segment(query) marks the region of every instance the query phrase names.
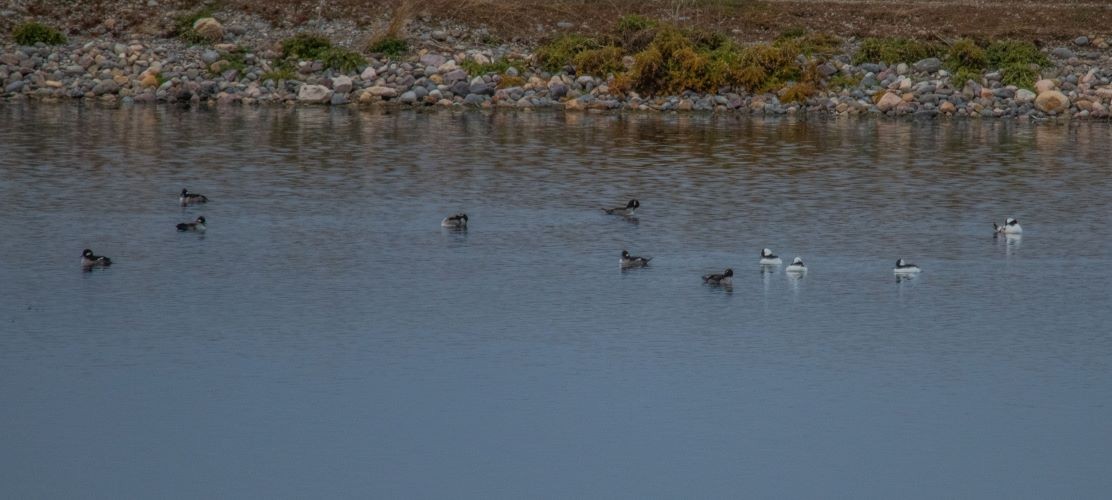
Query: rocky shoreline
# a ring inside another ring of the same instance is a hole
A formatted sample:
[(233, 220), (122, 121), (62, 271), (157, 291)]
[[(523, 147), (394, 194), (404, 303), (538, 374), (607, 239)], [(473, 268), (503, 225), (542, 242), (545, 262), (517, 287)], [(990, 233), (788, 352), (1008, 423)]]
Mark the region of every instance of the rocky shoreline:
[[(1003, 84), (1000, 72), (984, 73), (981, 82), (956, 80), (935, 57), (895, 64), (871, 63), (852, 64), (853, 39), (847, 42), (845, 51), (816, 66), (824, 78), (840, 77), (852, 84), (836, 89), (824, 89), (800, 102), (784, 102), (777, 93), (750, 93), (725, 87), (716, 93), (686, 92), (678, 95), (648, 96), (614, 90), (613, 77), (578, 75), (570, 67), (558, 72), (545, 71), (533, 63), (532, 47), (510, 44), (486, 45), (472, 41), (469, 28), (417, 27), (412, 50), (403, 56), (368, 58), (365, 64), (347, 72), (327, 68), (321, 61), (303, 60), (284, 78), (272, 77), (281, 54), (277, 45), (252, 40), (246, 27), (233, 24), (221, 26), (215, 43), (190, 45), (177, 38), (75, 39), (61, 45), (18, 46), (7, 40), (0, 48), (0, 99), (11, 102), (24, 100), (48, 102), (76, 99), (116, 105), (167, 103), (218, 105), (294, 104), (417, 107), (425, 106), (523, 109), (689, 111), (775, 115), (790, 114), (987, 117), (1038, 120), (1054, 118), (1108, 118), (1112, 99), (1112, 57), (1103, 38), (1082, 36), (1069, 43), (1042, 48), (1051, 64), (1040, 69), (1040, 78), (1031, 90)], [(487, 67), (505, 59), (523, 67), (508, 66), (495, 71), (469, 73), (466, 68)]]

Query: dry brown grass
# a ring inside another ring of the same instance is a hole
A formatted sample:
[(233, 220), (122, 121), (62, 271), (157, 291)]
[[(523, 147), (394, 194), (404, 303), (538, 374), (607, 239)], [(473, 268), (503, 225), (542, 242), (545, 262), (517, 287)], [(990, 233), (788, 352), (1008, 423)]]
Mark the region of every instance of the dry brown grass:
[[(1003, 0), (983, 1), (959, 0), (628, 0), (379, 0), (219, 0), (220, 7), (257, 15), (279, 26), (296, 27), (314, 17), (352, 20), (364, 26), (382, 22), (384, 13), (390, 13), (386, 30), (402, 31), (405, 20), (416, 16), (486, 27), (502, 39), (532, 41), (551, 35), (558, 21), (575, 23), (573, 30), (591, 34), (607, 33), (622, 14), (639, 14), (684, 25), (725, 32), (739, 41), (770, 41), (785, 30), (798, 29), (844, 36), (871, 36), (1005, 38), (1033, 40), (1065, 40), (1081, 34), (1099, 34), (1100, 27), (1112, 24), (1112, 3), (1095, 0)], [(9, 0), (24, 6), (30, 15), (55, 24), (74, 34), (108, 18), (115, 18), (113, 32), (120, 33), (172, 11), (194, 8), (204, 2), (193, 0), (162, 0), (157, 7), (148, 7), (145, 0), (90, 0), (78, 2), (51, 0)], [(536, 29), (538, 23), (546, 28), (543, 33)]]

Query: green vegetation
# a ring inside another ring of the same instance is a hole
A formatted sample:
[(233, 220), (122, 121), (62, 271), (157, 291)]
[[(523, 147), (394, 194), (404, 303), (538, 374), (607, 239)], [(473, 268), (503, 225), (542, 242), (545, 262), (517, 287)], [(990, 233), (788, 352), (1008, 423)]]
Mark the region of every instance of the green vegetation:
[(396, 57), (408, 51), (408, 44), (404, 39), (394, 36), (386, 36), (377, 39), (368, 44), (367, 50), (372, 53), (379, 54), (383, 54), (392, 57)]
[(627, 15), (621, 17), (618, 22), (616, 28), (619, 34), (633, 33), (645, 30), (656, 28), (660, 24), (656, 21), (646, 17), (638, 15)]
[(202, 44), (208, 40), (192, 29), (194, 24), (199, 19), (214, 16), (215, 10), (209, 6), (203, 6), (192, 11), (176, 16), (174, 20), (174, 33), (185, 42), (192, 44)]
[(853, 57), (853, 64), (872, 63), (878, 63), (893, 64), (902, 62), (911, 63), (930, 57), (940, 57), (943, 52), (942, 47), (934, 43), (904, 38), (865, 38), (860, 47)]
[(589, 50), (601, 48), (602, 46), (596, 39), (580, 35), (568, 34), (559, 37), (539, 47), (535, 53), (535, 59), (541, 67), (548, 71), (558, 71), (567, 65), (572, 64), (573, 60), (579, 53)]
[(505, 58), (488, 63), (479, 63), (471, 59), (467, 59), (460, 63), (460, 67), (466, 71), (470, 75), (481, 75), (495, 73), (503, 73), (512, 66), (525, 67), (522, 63), (515, 60)]
[(30, 46), (40, 42), (49, 45), (58, 45), (66, 43), (66, 38), (57, 30), (49, 26), (36, 22), (26, 22), (16, 26), (12, 31), (12, 38), (17, 44)]
[(259, 78), (260, 81), (264, 82), (268, 80), (280, 81), (285, 80), (292, 80), (296, 79), (296, 74), (291, 67), (276, 67), (270, 71), (264, 72)]
[(1001, 72), (1003, 83), (1029, 89), (1033, 87), (1038, 75), (1039, 68), (1049, 64), (1049, 60), (1033, 43), (1029, 42), (1013, 40), (1004, 40), (991, 43), (986, 49), (988, 64), (992, 67), (998, 68)]
[(366, 59), (360, 54), (341, 47), (333, 46), (330, 40), (322, 35), (309, 33), (300, 33), (281, 42), (282, 58), (277, 65), (281, 68), (291, 68), (300, 60), (320, 60), (325, 67), (347, 72), (352, 71), (367, 63)]
[(859, 75), (847, 75), (842, 73), (838, 73), (831, 77), (827, 83), (827, 87), (835, 89), (846, 89), (856, 87), (861, 81), (862, 77)]
[(502, 74), (498, 83), (497, 88), (501, 89), (513, 87), (519, 87), (525, 85), (526, 81), (525, 79), (519, 76), (513, 76)]
[(609, 46), (597, 49), (592, 49), (580, 52), (573, 58), (572, 62), (577, 71), (586, 74), (604, 76), (620, 72), (625, 69), (623, 62), (623, 53), (622, 49), (612, 46)]

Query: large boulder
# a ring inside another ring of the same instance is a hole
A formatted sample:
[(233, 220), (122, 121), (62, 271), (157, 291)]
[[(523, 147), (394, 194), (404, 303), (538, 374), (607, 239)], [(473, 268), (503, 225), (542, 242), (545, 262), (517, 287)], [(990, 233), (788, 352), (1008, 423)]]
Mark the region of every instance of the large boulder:
[(384, 86), (372, 86), (363, 92), (371, 96), (384, 98), (387, 97), (394, 97), (397, 95), (397, 91), (395, 88)]
[(353, 81), (350, 77), (341, 75), (334, 78), (332, 82), (334, 92), (341, 94), (345, 94), (349, 93), (352, 89), (353, 85)]
[(1035, 82), (1035, 92), (1040, 94), (1047, 91), (1056, 89), (1057, 85), (1053, 80), (1049, 79), (1043, 79)]
[(884, 112), (894, 108), (903, 102), (903, 100), (898, 94), (891, 92), (885, 92), (883, 96), (876, 103), (877, 108), (882, 112)]
[(222, 25), (212, 17), (205, 17), (196, 20), (193, 24), (192, 30), (205, 39), (212, 41), (218, 41), (224, 38), (224, 29)]
[(297, 98), (301, 102), (320, 104), (329, 102), (332, 96), (332, 90), (322, 85), (312, 85), (306, 84), (299, 87)]
[(932, 57), (930, 58), (926, 58), (914, 63), (913, 68), (917, 71), (927, 73), (932, 73), (939, 70), (942, 64), (939, 58)]
[(1068, 109), (1070, 105), (1069, 99), (1061, 92), (1054, 90), (1049, 90), (1039, 94), (1035, 100), (1035, 107), (1041, 111), (1048, 113), (1054, 114), (1062, 112)]
[(1020, 103), (1026, 103), (1031, 102), (1036, 99), (1036, 94), (1030, 90), (1026, 89), (1018, 89), (1015, 93), (1015, 100)]

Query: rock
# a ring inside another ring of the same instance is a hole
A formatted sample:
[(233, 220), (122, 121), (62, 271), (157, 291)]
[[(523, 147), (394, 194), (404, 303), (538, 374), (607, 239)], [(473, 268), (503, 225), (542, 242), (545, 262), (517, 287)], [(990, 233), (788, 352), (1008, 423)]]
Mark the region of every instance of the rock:
[(469, 93), (472, 94), (481, 94), (479, 95), (493, 94), (492, 87), (486, 83), (480, 78), (476, 78), (471, 81), (469, 88)]
[(397, 90), (391, 87), (381, 86), (372, 86), (365, 91), (364, 94), (377, 97), (395, 97), (397, 94)]
[(196, 20), (193, 24), (193, 30), (199, 35), (211, 41), (217, 41), (223, 39), (224, 35), (224, 30), (222, 25), (212, 17), (205, 17)]
[(322, 85), (312, 85), (306, 84), (299, 87), (297, 95), (297, 100), (302, 102), (313, 103), (322, 103), (329, 102), (333, 94), (332, 90)]
[(1074, 39), (1074, 44), (1078, 46), (1086, 46), (1088, 45), (1090, 41), (1088, 37), (1086, 36), (1080, 36)]
[(430, 66), (438, 68), (447, 61), (446, 57), (442, 55), (433, 53), (429, 53), (420, 57), (419, 61), (422, 65), (426, 66)]
[(157, 87), (159, 84), (158, 78), (155, 74), (147, 72), (142, 75), (140, 79), (140, 85), (143, 87)]
[(92, 91), (95, 95), (100, 96), (107, 94), (112, 94), (119, 91), (119, 85), (113, 80), (104, 80), (95, 85)]
[(914, 63), (913, 67), (916, 71), (928, 73), (932, 73), (939, 70), (942, 64), (939, 58), (932, 57), (930, 58), (926, 58)]
[(1057, 87), (1056, 83), (1052, 80), (1046, 79), (1036, 81), (1035, 86), (1035, 92), (1039, 94), (1047, 91), (1056, 89)]
[(436, 30), (431, 33), (432, 39), (439, 41), (444, 41), (448, 40), (449, 36), (447, 32), (443, 30)]
[(1059, 47), (1052, 50), (1050, 54), (1055, 57), (1063, 59), (1067, 59), (1071, 58), (1075, 56), (1074, 52), (1070, 49), (1066, 47)]
[(477, 94), (470, 94), (465, 97), (463, 103), (464, 105), (473, 106), (477, 107), (482, 105), (485, 101), (484, 96)]
[(548, 87), (549, 94), (548, 97), (552, 99), (558, 99), (562, 98), (567, 95), (568, 90), (567, 86), (562, 83), (550, 83)]
[(1035, 100), (1036, 96), (1035, 92), (1027, 89), (1017, 89), (1014, 98), (1016, 102), (1021, 103), (1026, 103), (1031, 102)]
[(407, 91), (400, 96), (399, 101), (404, 104), (412, 104), (417, 102), (418, 97), (414, 91)]
[(896, 66), (896, 70), (897, 74), (902, 76), (907, 74), (909, 70), (908, 64), (904, 63), (900, 63)]
[(202, 54), (201, 59), (207, 64), (211, 64), (219, 60), (221, 56), (217, 51), (213, 50), (205, 50)]
[(457, 81), (462, 81), (467, 79), (467, 73), (461, 69), (457, 69), (450, 71), (444, 75), (444, 81), (449, 85)]
[(18, 92), (24, 87), (25, 82), (21, 80), (16, 81), (8, 84), (5, 88), (5, 92), (9, 93), (13, 93)]
[(694, 102), (690, 99), (683, 99), (679, 101), (676, 109), (683, 111), (691, 111), (694, 107)]
[(373, 67), (369, 66), (360, 74), (361, 80), (365, 82), (370, 82), (374, 81), (377, 75), (376, 71)]
[(230, 67), (230, 62), (225, 60), (220, 60), (212, 63), (209, 67), (210, 72), (215, 74), (219, 74), (223, 72), (229, 65)]
[(582, 110), (586, 108), (586, 103), (579, 99), (570, 99), (564, 103), (564, 110)]
[(557, 23), (557, 27), (561, 29), (569, 29), (575, 26), (574, 23), (569, 22), (565, 21), (560, 21), (558, 22)]
[(330, 100), (330, 104), (334, 106), (347, 105), (349, 102), (347, 95), (338, 93), (332, 93)]
[(879, 110), (883, 112), (889, 110), (902, 103), (903, 99), (898, 95), (892, 92), (887, 92), (877, 101), (876, 105)]
[(954, 104), (948, 101), (943, 101), (938, 108), (940, 113), (945, 113), (949, 114), (955, 112), (956, 108)]
[(1044, 92), (1040, 92), (1035, 100), (1035, 107), (1041, 111), (1048, 113), (1059, 113), (1068, 109), (1070, 105), (1070, 101), (1065, 95), (1058, 91), (1054, 90), (1049, 90)]
[(332, 87), (334, 92), (342, 94), (347, 94), (352, 90), (353, 82), (350, 77), (341, 75), (336, 77), (332, 81)]

